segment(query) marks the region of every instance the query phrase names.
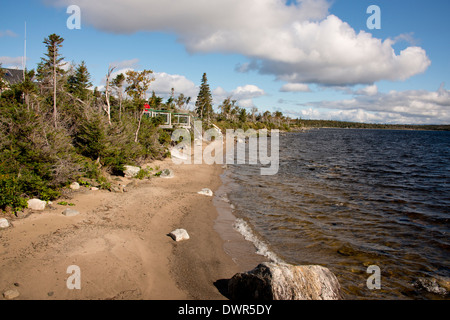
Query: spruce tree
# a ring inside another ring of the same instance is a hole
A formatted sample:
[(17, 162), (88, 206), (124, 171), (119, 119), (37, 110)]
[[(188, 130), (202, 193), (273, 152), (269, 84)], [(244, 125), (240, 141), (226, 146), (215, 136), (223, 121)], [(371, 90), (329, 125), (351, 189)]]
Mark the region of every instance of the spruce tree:
[(86, 101), (89, 95), (89, 89), (87, 89), (93, 85), (90, 81), (91, 76), (84, 61), (82, 61), (77, 67), (71, 76), (68, 77), (67, 82), (68, 89), (69, 93), (74, 95), (81, 100)]
[(207, 76), (205, 72), (203, 75), (199, 93), (197, 99), (195, 106), (196, 104), (196, 110), (197, 114), (202, 120), (206, 117), (209, 123), (211, 117), (213, 112), (212, 103), (212, 95), (210, 91), (209, 85), (207, 82)]
[(53, 114), (54, 126), (57, 127), (57, 82), (59, 77), (65, 73), (61, 68), (64, 64), (62, 62), (64, 58), (63, 58), (59, 52), (59, 50), (62, 46), (63, 38), (56, 34), (52, 34), (47, 38), (45, 38), (43, 42), (47, 48), (47, 53), (45, 53), (46, 58), (42, 58), (40, 63), (38, 66), (38, 71), (40, 80), (47, 82), (52, 86), (53, 92)]
[(30, 95), (38, 93), (37, 92), (37, 88), (35, 82), (34, 84), (35, 72), (33, 69), (29, 71), (27, 70), (24, 71), (25, 77), (22, 83), (19, 84), (19, 88), (23, 93), (25, 102), (27, 106), (27, 109), (30, 110)]

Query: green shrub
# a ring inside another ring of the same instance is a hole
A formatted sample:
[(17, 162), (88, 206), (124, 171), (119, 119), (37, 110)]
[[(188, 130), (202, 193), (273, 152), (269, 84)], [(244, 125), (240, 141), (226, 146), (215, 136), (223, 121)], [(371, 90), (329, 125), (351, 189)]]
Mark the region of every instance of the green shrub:
[(26, 199), (21, 196), (20, 184), (18, 183), (17, 179), (8, 175), (2, 174), (0, 176), (0, 207), (3, 211), (8, 207), (13, 209), (14, 213), (28, 207)]
[(141, 169), (135, 177), (136, 179), (140, 179), (141, 180), (147, 178), (151, 176), (151, 171), (153, 171), (153, 168), (149, 168), (147, 169)]

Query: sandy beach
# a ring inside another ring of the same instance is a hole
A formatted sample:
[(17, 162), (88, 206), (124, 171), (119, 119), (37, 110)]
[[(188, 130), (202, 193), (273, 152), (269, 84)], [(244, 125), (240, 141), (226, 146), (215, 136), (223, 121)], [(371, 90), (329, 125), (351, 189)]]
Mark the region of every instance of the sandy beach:
[[(172, 170), (175, 176), (170, 179), (154, 177), (146, 181), (121, 177), (122, 184), (127, 185), (125, 193), (115, 193), (104, 190), (93, 191), (86, 188), (70, 192), (67, 199), (60, 199), (74, 204), (73, 207), (58, 205), (58, 199), (43, 212), (31, 212), (26, 218), (10, 219), (11, 227), (0, 231), (0, 292), (15, 289), (20, 293), (19, 300), (44, 299), (152, 299), (169, 300), (192, 299), (226, 299), (213, 284), (222, 279), (229, 279), (236, 273), (242, 271), (235, 261), (224, 250), (224, 241), (214, 227), (218, 212), (213, 202), (214, 198), (196, 194), (205, 187), (215, 191), (221, 186), (220, 174), (224, 171), (220, 165), (175, 165), (171, 159), (150, 163), (149, 167)], [(67, 273), (67, 268), (72, 265), (79, 266), (81, 275), (81, 289), (68, 290), (66, 282), (71, 273)], [(176, 242), (167, 234), (178, 228), (186, 229), (191, 237), (188, 241)], [(68, 217), (61, 214), (67, 208), (72, 208), (80, 212), (78, 216)]]

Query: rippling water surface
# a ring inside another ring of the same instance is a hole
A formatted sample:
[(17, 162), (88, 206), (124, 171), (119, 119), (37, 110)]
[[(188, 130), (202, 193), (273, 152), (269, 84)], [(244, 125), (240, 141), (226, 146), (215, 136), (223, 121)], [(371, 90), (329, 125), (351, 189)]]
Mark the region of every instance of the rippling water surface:
[[(286, 262), (296, 264), (319, 264), (330, 268), (339, 279), (347, 299), (420, 299), (449, 298), (428, 293), (413, 286), (414, 282), (421, 278), (450, 277), (450, 132), (321, 129), (297, 133), (290, 133), (280, 137), (280, 172), (274, 176), (261, 176), (258, 166), (244, 165), (233, 165), (227, 173), (231, 188), (228, 196), (235, 207), (234, 214), (252, 229), (255, 236), (269, 247), (273, 254)], [(367, 268), (371, 265), (377, 265), (381, 271), (381, 290), (368, 290), (366, 283), (368, 277)]]

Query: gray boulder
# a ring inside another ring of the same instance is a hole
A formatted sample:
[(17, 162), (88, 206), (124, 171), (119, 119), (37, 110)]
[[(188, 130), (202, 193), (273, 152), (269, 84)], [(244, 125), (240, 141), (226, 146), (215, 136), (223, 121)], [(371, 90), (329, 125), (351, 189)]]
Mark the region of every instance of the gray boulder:
[(0, 221), (0, 229), (4, 229), (9, 227), (10, 225), (7, 219), (5, 218), (1, 218)]
[(80, 186), (78, 182), (74, 182), (70, 185), (70, 189), (75, 190), (79, 190), (80, 188)]
[(163, 169), (165, 170), (162, 170), (160, 177), (163, 178), (169, 179), (174, 177), (174, 174), (172, 170), (168, 169)]
[(335, 275), (328, 269), (324, 267), (316, 265), (304, 266), (294, 266), (294, 265), (266, 262), (258, 265), (255, 269), (245, 273), (239, 273), (233, 276), (228, 283), (228, 292), (232, 300), (320, 300), (341, 300), (340, 285)]
[(125, 177), (130, 178), (134, 177), (138, 174), (141, 169), (140, 167), (131, 166), (127, 165), (124, 166), (125, 170), (124, 171)]
[(177, 229), (168, 234), (170, 237), (177, 242), (190, 239), (189, 235), (185, 229)]
[(27, 201), (28, 205), (28, 209), (29, 208), (36, 211), (41, 211), (45, 210), (45, 208), (47, 203), (48, 202), (37, 199), (31, 199)]

